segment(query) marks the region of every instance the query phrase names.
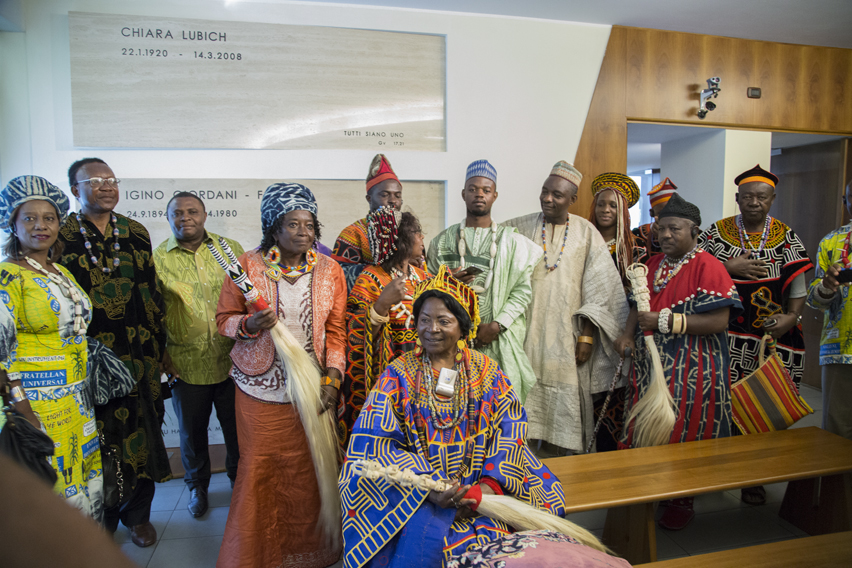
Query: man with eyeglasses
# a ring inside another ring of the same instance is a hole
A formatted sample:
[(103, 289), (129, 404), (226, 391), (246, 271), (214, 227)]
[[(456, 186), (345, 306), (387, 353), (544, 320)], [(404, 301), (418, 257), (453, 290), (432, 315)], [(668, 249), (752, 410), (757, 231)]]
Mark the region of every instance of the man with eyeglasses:
[[(126, 396), (110, 400), (106, 405), (96, 407), (96, 417), (106, 445), (115, 449), (120, 457), (123, 482), (123, 502), (104, 511), (104, 525), (111, 532), (115, 532), (120, 521), (130, 529), (132, 542), (141, 548), (156, 543), (156, 531), (150, 521), (150, 511), (155, 489), (154, 483), (170, 480), (171, 472), (161, 432), (164, 410), (160, 381), (160, 367), (166, 344), (166, 332), (163, 324), (164, 304), (158, 284), (149, 234), (141, 224), (113, 211), (119, 201), (119, 181), (105, 162), (97, 158), (87, 158), (73, 163), (68, 170), (70, 189), (80, 205), (78, 213), (71, 213), (59, 235), (66, 245), (61, 260), (92, 299), (92, 319), (88, 334), (106, 345), (123, 361), (137, 381), (136, 387)], [(104, 451), (103, 460), (111, 459), (110, 452)]]
[[(699, 246), (723, 262), (735, 284), (745, 311), (729, 323), (728, 339), (731, 362), (731, 382), (745, 378), (759, 367), (758, 353), (762, 336), (767, 333), (777, 340), (777, 351), (795, 383), (800, 384), (804, 370), (805, 346), (800, 321), (807, 293), (805, 273), (813, 268), (802, 241), (790, 227), (769, 215), (779, 178), (758, 165), (735, 178), (738, 189), (736, 199), (741, 214), (715, 222), (699, 239)], [(765, 492), (762, 487), (742, 489), (742, 497), (745, 502), (755, 505), (765, 503)]]
[[(808, 305), (824, 313), (824, 323), (820, 344), (820, 363), (822, 370), (822, 403), (823, 415), (822, 428), (852, 440), (852, 305), (849, 282), (845, 277), (852, 268), (852, 258), (850, 252), (852, 237), (852, 223), (847, 223), (829, 234), (821, 240), (817, 256), (818, 262), (815, 277), (809, 285)], [(852, 217), (852, 181), (846, 187), (842, 202), (848, 213)]]

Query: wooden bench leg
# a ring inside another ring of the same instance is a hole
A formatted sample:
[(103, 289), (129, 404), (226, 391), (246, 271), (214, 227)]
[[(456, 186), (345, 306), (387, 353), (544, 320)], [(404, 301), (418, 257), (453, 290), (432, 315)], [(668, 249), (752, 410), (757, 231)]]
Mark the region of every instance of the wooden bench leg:
[(789, 482), (780, 511), (779, 516), (810, 535), (818, 535), (851, 530), (850, 520), (852, 505), (852, 478), (849, 474), (807, 479)]
[(657, 561), (655, 524), (654, 523), (654, 502), (609, 509), (607, 515), (603, 536), (604, 543), (632, 564), (639, 564)]

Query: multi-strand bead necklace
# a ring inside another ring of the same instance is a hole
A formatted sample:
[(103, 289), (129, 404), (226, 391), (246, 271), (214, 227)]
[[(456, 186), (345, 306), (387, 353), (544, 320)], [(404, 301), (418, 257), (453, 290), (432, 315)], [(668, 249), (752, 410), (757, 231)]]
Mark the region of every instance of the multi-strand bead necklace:
[(561, 248), (557, 260), (552, 266), (548, 265), (547, 258), (546, 220), (543, 218), (542, 225), (542, 245), (544, 252), (544, 267), (549, 272), (554, 270), (558, 267), (564, 252), (567, 240), (570, 222), (570, 213), (565, 221), (565, 228)]
[[(675, 263), (670, 260), (668, 256), (662, 261), (656, 271), (653, 286), (654, 292), (658, 293), (666, 287), (667, 285), (687, 263), (699, 253), (702, 249), (696, 245), (695, 247), (682, 257)], [(666, 270), (668, 271), (663, 278), (663, 272)]]
[[(114, 248), (112, 267), (102, 266), (101, 269), (104, 273), (110, 273), (118, 268), (120, 264), (120, 260), (119, 256), (120, 246), (118, 239), (119, 233), (119, 229), (117, 223), (117, 218), (115, 214), (111, 212), (111, 221), (113, 225), (113, 233), (114, 239), (113, 250)], [(93, 247), (89, 240), (83, 221), (82, 215), (77, 212), (76, 217), (79, 224), (81, 233), (83, 237), (85, 247), (94, 266), (97, 267), (99, 264), (98, 260), (93, 251)]]
[(754, 257), (759, 257), (760, 253), (763, 251), (768, 239), (769, 234), (769, 230), (772, 220), (771, 216), (767, 215), (765, 221), (765, 223), (758, 250), (752, 246), (750, 238), (746, 234), (742, 219), (742, 214), (736, 216), (736, 223), (738, 231), (741, 248), (743, 253), (751, 251), (756, 253)]

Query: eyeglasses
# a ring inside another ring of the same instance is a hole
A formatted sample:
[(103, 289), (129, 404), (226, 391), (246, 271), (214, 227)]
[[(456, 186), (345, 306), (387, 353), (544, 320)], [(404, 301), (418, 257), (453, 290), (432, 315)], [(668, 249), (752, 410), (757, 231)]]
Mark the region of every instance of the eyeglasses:
[(92, 188), (95, 190), (99, 189), (105, 185), (105, 184), (113, 187), (117, 189), (122, 180), (115, 178), (110, 178), (94, 177), (85, 180), (81, 180), (76, 183), (78, 184), (88, 182)]

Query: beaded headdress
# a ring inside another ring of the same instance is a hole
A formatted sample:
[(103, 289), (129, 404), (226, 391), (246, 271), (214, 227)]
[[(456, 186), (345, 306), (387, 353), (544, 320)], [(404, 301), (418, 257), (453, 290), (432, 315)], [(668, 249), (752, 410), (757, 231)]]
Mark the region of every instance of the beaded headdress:
[(399, 179), (393, 170), (387, 157), (383, 154), (377, 154), (373, 159), (370, 166), (366, 180), (366, 190), (368, 191), (373, 187), (378, 184), (389, 179), (393, 179), (399, 182)]
[(397, 243), (399, 235), (399, 228), (402, 218), (402, 213), (390, 206), (383, 206), (369, 213), (366, 219), (368, 240), (372, 256), (376, 265), (380, 265), (392, 257), (397, 248)]
[(632, 207), (639, 201), (639, 189), (635, 182), (627, 175), (615, 172), (599, 174), (592, 182), (592, 195), (596, 196), (603, 190), (610, 189), (619, 193), (626, 199), (628, 208)]
[(441, 265), (437, 273), (433, 278), (419, 282), (416, 287), (413, 297), (414, 302), (424, 293), (429, 290), (435, 290), (446, 294), (453, 298), (469, 315), (472, 325), (467, 340), (473, 340), (476, 336), (480, 321), (478, 298), (475, 292), (468, 286), (453, 276), (446, 265)]
[(652, 208), (657, 206), (658, 204), (665, 205), (676, 191), (677, 187), (667, 176), (662, 182), (656, 185), (647, 194)]

